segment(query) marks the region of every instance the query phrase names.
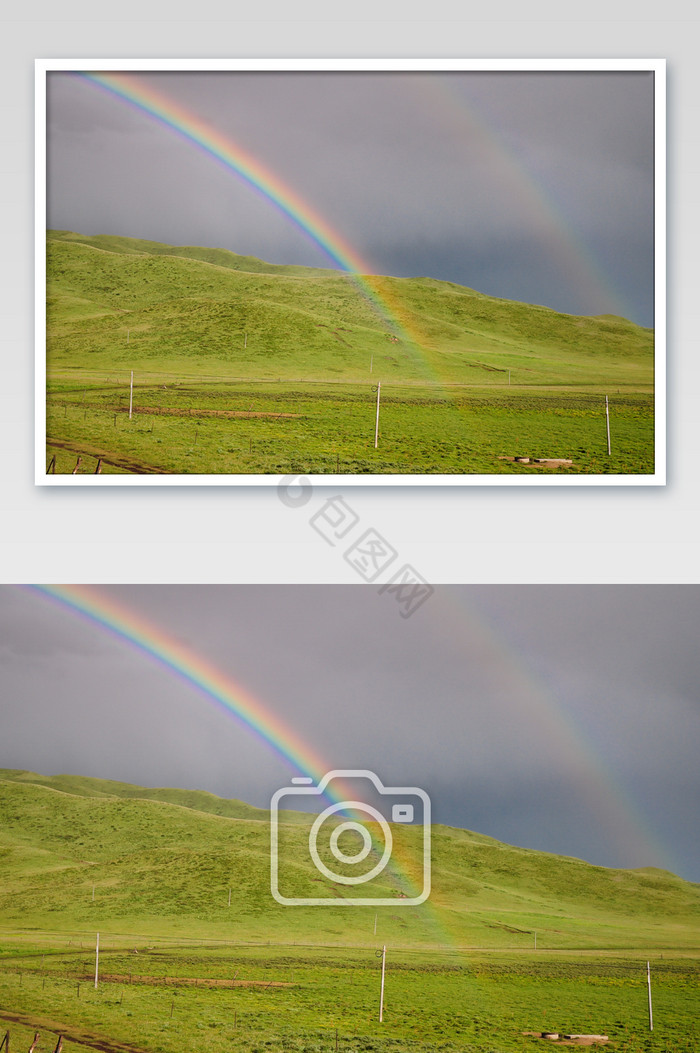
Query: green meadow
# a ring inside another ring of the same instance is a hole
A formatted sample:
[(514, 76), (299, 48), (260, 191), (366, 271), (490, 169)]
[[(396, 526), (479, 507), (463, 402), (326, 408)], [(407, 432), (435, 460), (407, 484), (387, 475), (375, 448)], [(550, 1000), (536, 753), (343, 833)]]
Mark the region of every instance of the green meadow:
[[(693, 1053), (697, 1048), (700, 971), (700, 887), (659, 869), (615, 870), (512, 846), (466, 830), (434, 826), (430, 901), (414, 908), (400, 903), (416, 870), (422, 841), (418, 827), (394, 828), (401, 869), (390, 867), (372, 882), (372, 893), (394, 898), (395, 905), (375, 908), (340, 904), (350, 888), (319, 875), (308, 855), (310, 816), (281, 812), (280, 845), (290, 889), (300, 896), (328, 895), (329, 905), (285, 907), (272, 900), (269, 883), (270, 823), (267, 811), (193, 790), (151, 789), (95, 779), (4, 770), (0, 774), (0, 1028), (10, 1030), (15, 1051), (40, 1030), (45, 1051), (63, 1034), (64, 1048), (145, 1051), (334, 1051), (507, 1053), (541, 1048), (546, 1041), (525, 1032), (605, 1034), (611, 1050)], [(382, 950), (386, 946), (384, 1020), (378, 1021)], [(649, 1030), (646, 963), (651, 962), (654, 1028)], [(100, 932), (99, 983), (94, 987), (96, 933)]]
[[(79, 472), (107, 472), (151, 474), (445, 474), (647, 474), (654, 470), (654, 333), (619, 317), (574, 317), (543, 307), (492, 298), (467, 288), (427, 278), (371, 277), (372, 289), (402, 323), (397, 329), (347, 275), (319, 269), (273, 265), (222, 250), (170, 246), (133, 239), (52, 231), (47, 242), (47, 463), (55, 473), (71, 472), (80, 456)], [(376, 384), (381, 384), (378, 445), (375, 450)], [(609, 400), (611, 454), (607, 453), (605, 397)], [(555, 467), (533, 464), (535, 458), (572, 461)]]

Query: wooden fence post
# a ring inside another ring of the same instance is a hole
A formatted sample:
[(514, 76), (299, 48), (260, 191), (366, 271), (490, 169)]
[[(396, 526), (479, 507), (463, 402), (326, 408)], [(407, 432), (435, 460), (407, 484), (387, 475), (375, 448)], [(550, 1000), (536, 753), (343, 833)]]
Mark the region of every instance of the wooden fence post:
[(6, 1031), (5, 1035), (0, 1045), (0, 1053), (4, 1047), (7, 1051), (9, 1053), (9, 1041), (10, 1037), (9, 1035), (9, 1031)]
[(59, 1035), (58, 1041), (56, 1046), (55, 1049), (54, 1053), (61, 1053), (62, 1048), (63, 1044), (63, 1036)]
[(34, 1051), (39, 1038), (39, 1032), (36, 1032), (31, 1046), (30, 1047), (28, 1053), (33, 1053), (33, 1050)]

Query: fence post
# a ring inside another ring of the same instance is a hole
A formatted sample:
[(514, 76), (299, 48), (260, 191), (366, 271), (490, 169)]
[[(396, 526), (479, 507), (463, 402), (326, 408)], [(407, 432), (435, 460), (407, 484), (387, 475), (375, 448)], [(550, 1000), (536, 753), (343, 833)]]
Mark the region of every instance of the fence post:
[(383, 1004), (384, 994), (385, 972), (386, 946), (384, 946), (382, 953), (382, 962), (381, 985), (380, 1003), (379, 1022), (383, 1022)]

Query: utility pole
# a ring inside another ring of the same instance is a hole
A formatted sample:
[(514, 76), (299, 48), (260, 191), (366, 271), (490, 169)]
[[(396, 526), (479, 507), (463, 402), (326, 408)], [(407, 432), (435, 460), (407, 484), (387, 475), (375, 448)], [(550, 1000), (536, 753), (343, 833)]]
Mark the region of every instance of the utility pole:
[(132, 418), (133, 394), (133, 370), (131, 370), (130, 389), (129, 417), (130, 421)]
[(648, 996), (649, 1018), (649, 1027), (650, 1031), (653, 1030), (652, 1001), (651, 989), (650, 970), (650, 963), (648, 960), (647, 965), (647, 974)]
[(383, 1018), (383, 1001), (384, 993), (385, 971), (386, 945), (385, 947), (384, 945), (382, 953), (382, 968), (381, 981), (380, 1004), (379, 1022), (382, 1022)]
[(610, 431), (609, 410), (609, 406), (608, 397), (606, 394), (606, 419), (607, 441), (607, 451), (609, 457), (611, 453)]
[(377, 387), (377, 401), (376, 414), (375, 437), (374, 448), (376, 449), (378, 445), (378, 434), (379, 416), (380, 396), (380, 392), (381, 384), (382, 383), (378, 382)]
[(95, 976), (94, 985), (96, 990), (98, 986), (98, 975), (99, 953), (99, 933), (97, 933), (96, 946)]

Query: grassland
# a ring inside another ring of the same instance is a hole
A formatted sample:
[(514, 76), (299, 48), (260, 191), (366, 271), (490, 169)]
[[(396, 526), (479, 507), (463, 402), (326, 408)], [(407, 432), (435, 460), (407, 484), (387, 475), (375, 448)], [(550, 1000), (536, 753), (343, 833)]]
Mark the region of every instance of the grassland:
[[(337, 904), (344, 888), (322, 880), (302, 852), (311, 820), (300, 813), (283, 813), (291, 881), (301, 895), (325, 889), (335, 901), (324, 907), (282, 907), (269, 892), (269, 817), (266, 811), (199, 792), (145, 788), (77, 777), (45, 777), (23, 771), (1, 771), (0, 784), (0, 999), (8, 1026), (24, 1038), (36, 1026), (73, 1037), (65, 1049), (100, 1048), (152, 1051), (326, 1051), (397, 1053), (437, 1050), (492, 1053), (537, 1049), (542, 1042), (522, 1032), (543, 1031), (607, 1034), (613, 1050), (691, 1053), (697, 1049), (697, 997), (700, 978), (700, 888), (661, 870), (616, 871), (503, 844), (481, 834), (438, 826), (433, 829), (433, 895), (419, 908), (400, 905), (401, 882), (410, 868), (375, 879), (376, 888), (396, 895), (396, 906), (370, 909)], [(385, 1019), (377, 1020), (381, 946), (387, 946)], [(653, 964), (654, 1031), (647, 1030), (646, 960)], [(94, 988), (95, 932), (100, 932), (100, 984)], [(411, 856), (413, 834), (402, 844), (403, 855)]]
[[(348, 275), (316, 269), (276, 266), (221, 250), (170, 246), (124, 238), (83, 236), (50, 231), (47, 254), (47, 464), (56, 456), (55, 471), (70, 472), (81, 455), (80, 471), (92, 471), (101, 456), (103, 471), (180, 474), (457, 475), (553, 471), (505, 459), (519, 456), (571, 459), (572, 465), (554, 469), (565, 474), (647, 474), (654, 469), (654, 333), (618, 317), (570, 317), (542, 307), (495, 299), (463, 287), (426, 278), (373, 278), (373, 285), (401, 325), (386, 320)], [(376, 383), (381, 382), (379, 445), (374, 450)], [(609, 395), (612, 453), (607, 455), (605, 396)], [(133, 413), (129, 419), (130, 371), (134, 371)]]

